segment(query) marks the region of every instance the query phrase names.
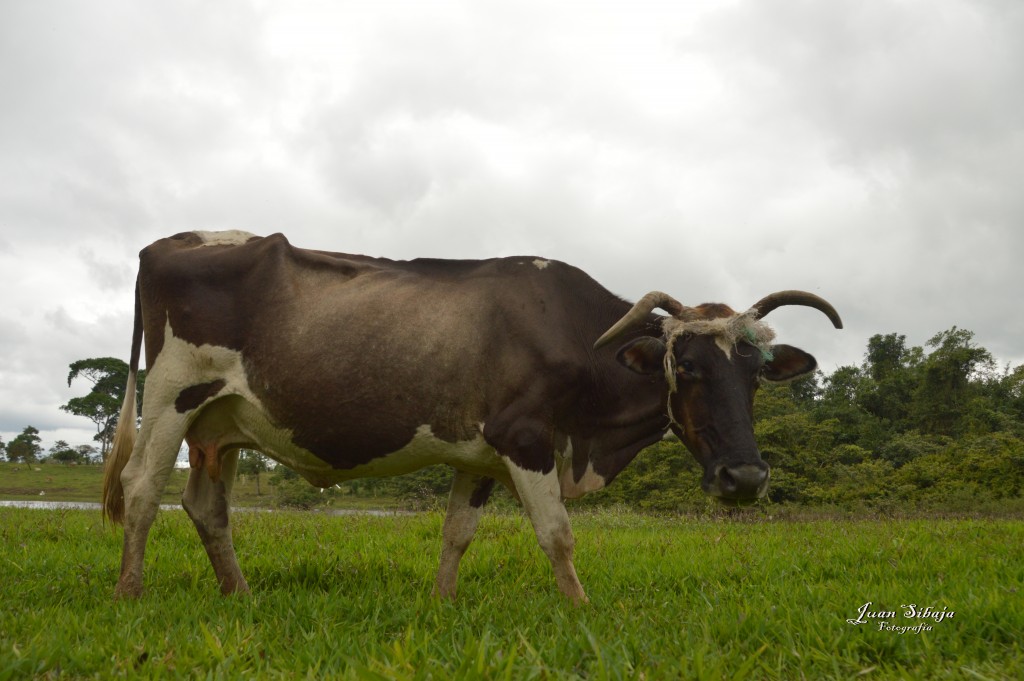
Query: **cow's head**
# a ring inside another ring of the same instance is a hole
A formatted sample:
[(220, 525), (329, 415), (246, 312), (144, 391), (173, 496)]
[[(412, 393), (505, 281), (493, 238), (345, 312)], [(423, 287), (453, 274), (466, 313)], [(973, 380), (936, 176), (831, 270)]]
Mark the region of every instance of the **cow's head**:
[(667, 387), (666, 409), (670, 427), (704, 467), (703, 490), (728, 504), (761, 498), (768, 489), (769, 467), (761, 458), (753, 434), (753, 397), (761, 381), (784, 382), (811, 372), (816, 368), (816, 361), (810, 354), (789, 345), (773, 344), (774, 332), (760, 320), (771, 311), (783, 305), (805, 305), (825, 312), (836, 328), (843, 328), (839, 315), (828, 302), (814, 294), (798, 291), (785, 291), (768, 295), (743, 314), (723, 304), (706, 304), (690, 308), (661, 292), (648, 293), (595, 343), (595, 349), (607, 344), (630, 329), (651, 322), (650, 313), (657, 307), (672, 315), (661, 319), (661, 337), (642, 336), (622, 346), (615, 355), (622, 365), (640, 374), (663, 373)]

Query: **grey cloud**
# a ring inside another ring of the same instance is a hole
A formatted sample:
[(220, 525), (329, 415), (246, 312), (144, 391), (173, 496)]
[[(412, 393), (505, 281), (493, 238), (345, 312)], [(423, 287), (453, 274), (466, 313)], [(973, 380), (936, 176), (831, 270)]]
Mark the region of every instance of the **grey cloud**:
[(822, 154), (835, 174), (846, 175), (864, 187), (856, 204), (820, 211), (821, 227), (793, 251), (823, 275), (822, 280), (840, 284), (839, 300), (852, 312), (859, 335), (892, 330), (909, 333), (911, 342), (922, 343), (932, 334), (955, 324), (978, 331), (978, 340), (1018, 362), (1024, 351), (1005, 334), (1012, 329), (1017, 338), (1024, 327), (998, 312), (1016, 306), (1016, 295), (1005, 279), (1017, 254), (1024, 250), (1024, 198), (1016, 186), (1024, 171), (1024, 81), (1022, 77), (1024, 13), (1015, 3), (950, 1), (937, 3), (821, 3), (783, 0), (768, 2), (743, 2), (714, 13), (686, 48), (714, 54), (732, 87), (745, 90), (770, 130), (786, 115), (805, 141), (812, 132), (820, 136)]
[[(241, 104), (271, 106), (259, 98), (262, 85), (256, 77), (262, 56), (254, 47), (260, 21), (243, 2), (204, 8), (201, 22), (183, 5), (108, 3), (101, 6), (17, 2), (4, 4), (0, 32), (0, 82), (9, 95), (0, 113), (0, 171), (7, 180), (0, 188), (0, 218), (7, 228), (31, 238), (49, 238), (71, 227), (87, 233), (128, 233), (154, 225), (163, 207), (197, 184), (219, 149), (238, 145), (238, 119), (250, 113)], [(181, 173), (176, 182), (166, 182), (166, 169)], [(272, 68), (261, 71), (272, 78)]]
[(1024, 212), (1024, 202), (1011, 185), (1024, 171), (1024, 148), (1019, 141), (1024, 125), (1024, 44), (1018, 39), (1024, 29), (1024, 11), (1015, 5), (957, 0), (935, 3), (874, 4), (854, 3), (827, 4), (785, 0), (744, 4), (712, 21), (705, 45), (729, 44), (723, 59), (733, 64), (733, 74), (780, 110), (800, 115), (827, 135), (832, 159), (866, 178), (880, 194), (918, 214), (921, 229), (942, 229), (946, 221), (963, 230), (979, 223), (1002, 227), (1015, 226)]
[(743, 2), (709, 20), (702, 47), (714, 51), (734, 68), (733, 75), (775, 103), (798, 104), (797, 111), (842, 134), (839, 143), (854, 148), (851, 153), (887, 153), (895, 148), (925, 151), (952, 139), (996, 139), (1019, 125), (1021, 94), (1019, 65), (1024, 48), (1019, 41), (1024, 15), (1021, 9), (993, 3), (952, 0), (936, 3), (834, 3), (827, 5), (799, 0), (777, 0), (766, 2)]

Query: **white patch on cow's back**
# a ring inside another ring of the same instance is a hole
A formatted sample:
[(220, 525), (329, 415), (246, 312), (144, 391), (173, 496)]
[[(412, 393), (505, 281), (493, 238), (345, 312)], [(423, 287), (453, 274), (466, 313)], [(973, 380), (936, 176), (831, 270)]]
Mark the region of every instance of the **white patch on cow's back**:
[(254, 238), (258, 238), (257, 235), (241, 230), (207, 231), (197, 231), (192, 232), (202, 239), (204, 246), (225, 245), (241, 245)]
[(537, 258), (532, 261), (532, 264), (539, 269), (542, 270), (550, 265), (550, 261), (543, 259)]

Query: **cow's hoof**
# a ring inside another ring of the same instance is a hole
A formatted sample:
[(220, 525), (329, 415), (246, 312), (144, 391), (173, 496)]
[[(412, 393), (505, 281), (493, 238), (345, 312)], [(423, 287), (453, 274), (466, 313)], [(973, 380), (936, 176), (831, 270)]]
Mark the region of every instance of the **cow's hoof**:
[(119, 583), (115, 589), (114, 596), (114, 600), (134, 600), (140, 598), (142, 594), (142, 589), (141, 585), (123, 585)]

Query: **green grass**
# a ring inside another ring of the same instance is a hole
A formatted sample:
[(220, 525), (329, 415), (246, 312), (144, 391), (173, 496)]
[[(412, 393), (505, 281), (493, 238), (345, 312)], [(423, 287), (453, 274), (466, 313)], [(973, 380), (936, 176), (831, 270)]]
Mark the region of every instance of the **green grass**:
[[(250, 597), (221, 597), (197, 535), (182, 512), (161, 512), (151, 534), (146, 564), (146, 594), (136, 602), (111, 601), (119, 565), (121, 533), (102, 525), (97, 512), (0, 509), (0, 679), (33, 677), (326, 678), (851, 679), (1024, 679), (1024, 522), (1008, 520), (745, 522), (643, 516), (621, 512), (575, 513), (578, 572), (593, 602), (574, 609), (557, 593), (551, 571), (523, 517), (514, 513), (487, 514), (463, 565), (458, 602), (440, 602), (430, 597), (443, 517), (437, 513), (380, 518), (294, 513), (247, 513), (234, 516), (236, 548), (253, 593)], [(904, 602), (954, 610), (956, 615), (918, 634), (878, 631), (876, 626), (847, 624), (867, 600), (874, 608), (899, 611)]]
[(103, 470), (99, 465), (78, 466), (51, 464), (14, 464), (0, 461), (0, 498), (15, 500), (40, 500), (85, 501), (95, 502), (99, 501), (101, 493)]

